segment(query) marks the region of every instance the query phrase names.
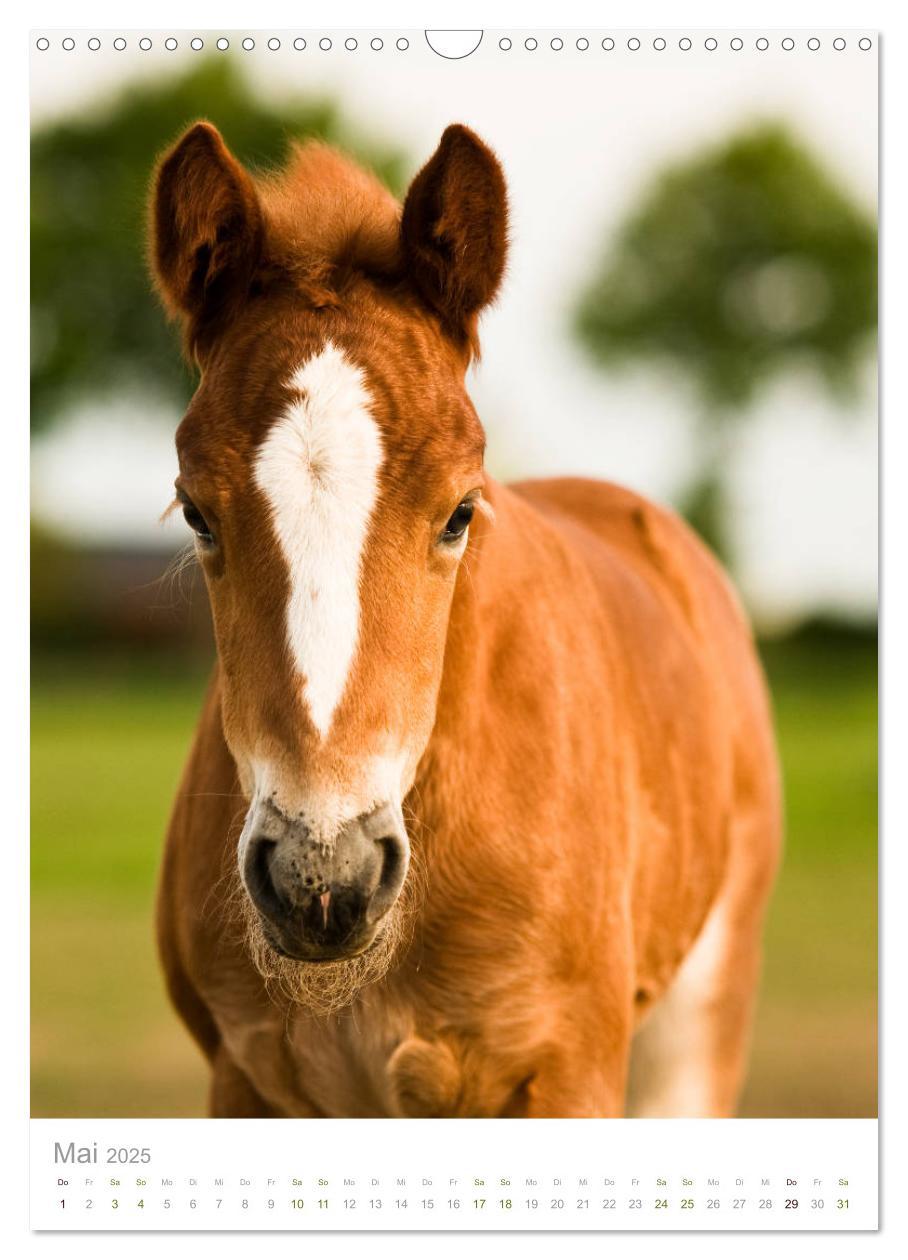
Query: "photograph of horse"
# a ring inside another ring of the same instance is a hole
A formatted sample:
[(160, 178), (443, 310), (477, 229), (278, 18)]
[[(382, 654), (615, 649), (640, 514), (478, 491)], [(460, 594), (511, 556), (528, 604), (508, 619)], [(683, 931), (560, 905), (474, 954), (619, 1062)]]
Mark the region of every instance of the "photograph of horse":
[(211, 1116), (659, 1117), (732, 1115), (745, 1076), (764, 915), (780, 855), (780, 785), (768, 697), (746, 618), (718, 562), (678, 515), (612, 483), (568, 478), (500, 484), (483, 471), (484, 430), (466, 392), (465, 371), (479, 351), (478, 318), (499, 292), (509, 243), (506, 181), (496, 155), (467, 127), (452, 124), (400, 204), (374, 176), (328, 145), (300, 144), (284, 171), (252, 176), (233, 156), (213, 124), (196, 122), (160, 161), (153, 181), (149, 252), (157, 289), (201, 378), (177, 434), (177, 494), (208, 589), (219, 657), (170, 822), (158, 899), (158, 941), (171, 999), (211, 1066)]

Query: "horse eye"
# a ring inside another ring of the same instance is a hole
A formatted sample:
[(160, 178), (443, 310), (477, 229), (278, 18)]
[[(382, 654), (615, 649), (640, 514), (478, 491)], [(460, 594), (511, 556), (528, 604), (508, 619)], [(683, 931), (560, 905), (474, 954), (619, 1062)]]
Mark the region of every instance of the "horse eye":
[(204, 517), (194, 504), (185, 502), (182, 509), (185, 521), (203, 543), (210, 544), (214, 541), (211, 531)]
[(462, 501), (450, 517), (442, 534), (441, 541), (445, 543), (456, 542), (462, 537), (470, 523), (474, 514), (475, 506), (472, 501)]

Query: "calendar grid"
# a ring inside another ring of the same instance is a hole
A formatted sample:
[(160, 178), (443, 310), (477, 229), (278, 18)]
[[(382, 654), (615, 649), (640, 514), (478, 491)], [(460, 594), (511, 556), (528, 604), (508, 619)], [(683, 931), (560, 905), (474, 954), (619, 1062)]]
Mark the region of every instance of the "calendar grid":
[(495, 1230), (730, 1230), (865, 1230), (877, 1228), (877, 1124), (876, 1120), (820, 1121), (242, 1121), (35, 1121), (31, 1131), (32, 1227), (38, 1230), (322, 1230), (440, 1229)]

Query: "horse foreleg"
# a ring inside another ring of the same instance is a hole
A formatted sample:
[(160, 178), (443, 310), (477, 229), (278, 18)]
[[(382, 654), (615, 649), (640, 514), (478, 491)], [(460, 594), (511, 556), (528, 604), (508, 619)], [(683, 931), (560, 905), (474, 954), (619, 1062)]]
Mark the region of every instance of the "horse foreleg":
[(668, 989), (641, 1026), (633, 1045), (628, 1112), (637, 1117), (726, 1117), (734, 1115), (747, 1066), (752, 1021), (760, 969), (762, 904), (720, 901), (711, 912), (699, 936)]
[(212, 1064), (212, 1074), (209, 1096), (209, 1115), (213, 1118), (276, 1118), (284, 1114), (269, 1105), (254, 1088), (248, 1078), (230, 1057), (225, 1047), (222, 1043), (215, 1053)]
[(529, 1118), (617, 1118), (623, 1115), (631, 1043), (631, 1017), (623, 1011), (619, 1014), (613, 1012), (598, 1026), (579, 1037), (573, 1028), (554, 1054), (546, 1060), (526, 1083), (522, 1091), (526, 1101), (519, 1113)]

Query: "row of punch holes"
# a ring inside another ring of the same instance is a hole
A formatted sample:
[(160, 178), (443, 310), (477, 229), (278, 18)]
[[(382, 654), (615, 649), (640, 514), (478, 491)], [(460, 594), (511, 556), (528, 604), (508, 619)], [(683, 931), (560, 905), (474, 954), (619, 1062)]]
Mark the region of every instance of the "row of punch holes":
[[(206, 42), (199, 36), (188, 39), (188, 46), (194, 51), (203, 51)], [(141, 51), (150, 51), (154, 46), (154, 41), (148, 36), (138, 38), (137, 45)], [(160, 42), (166, 51), (176, 51), (179, 47), (178, 39), (171, 36)], [(213, 42), (217, 51), (228, 51), (232, 42), (222, 35)], [(256, 40), (250, 36), (238, 41), (243, 51), (252, 52), (256, 47)], [(306, 38), (296, 37), (289, 43), (295, 51), (303, 51), (308, 47)], [(282, 46), (282, 40), (276, 37), (269, 37), (265, 43), (269, 51), (279, 51)], [(118, 51), (126, 50), (128, 42), (123, 36), (112, 39), (112, 47)], [(97, 36), (87, 39), (87, 48), (91, 51), (99, 51), (103, 43)], [(77, 42), (71, 37), (64, 37), (59, 45), (66, 51), (73, 51)], [(318, 48), (325, 52), (334, 47), (332, 39), (325, 37), (318, 40)], [(356, 51), (360, 42), (352, 36), (344, 40), (344, 47), (349, 51)], [(394, 43), (398, 51), (406, 51), (409, 47), (409, 39), (400, 36)], [(39, 51), (48, 51), (51, 42), (45, 37), (39, 37), (35, 43)], [(383, 38), (373, 37), (368, 45), (374, 50), (379, 52), (384, 46)]]
[[(645, 46), (639, 37), (630, 37), (625, 42), (626, 48), (635, 53)], [(173, 36), (164, 38), (161, 45), (168, 51), (177, 51), (180, 42)], [(573, 41), (577, 51), (587, 51), (591, 46), (591, 40), (582, 36)], [(798, 46), (792, 37), (784, 37), (778, 43), (784, 51), (793, 51)], [(269, 51), (279, 51), (283, 42), (275, 36), (263, 41)], [(757, 37), (753, 46), (759, 51), (767, 51), (772, 44), (767, 37)], [(530, 35), (521, 42), (527, 51), (536, 51), (541, 43)], [(241, 48), (249, 53), (256, 48), (256, 40), (248, 36), (239, 41)], [(510, 37), (501, 37), (497, 44), (501, 51), (510, 51), (516, 44)], [(732, 37), (727, 46), (733, 51), (740, 51), (746, 46), (742, 37)], [(295, 51), (303, 51), (308, 47), (306, 38), (296, 37), (289, 44)], [(137, 40), (139, 50), (150, 51), (155, 43), (147, 35)], [(189, 47), (195, 51), (204, 50), (205, 42), (200, 36), (189, 38)], [(218, 51), (228, 51), (231, 41), (222, 35), (213, 42)], [(690, 37), (683, 37), (678, 40), (678, 49), (689, 52), (695, 45)], [(396, 50), (403, 52), (409, 50), (410, 42), (406, 37), (400, 37), (393, 43)], [(667, 39), (656, 37), (651, 42), (652, 50), (663, 51), (668, 47)], [(804, 43), (811, 52), (822, 48), (822, 40), (811, 36)], [(562, 51), (566, 42), (557, 36), (547, 42), (552, 51)], [(715, 37), (708, 37), (703, 42), (704, 50), (715, 51), (721, 46)], [(606, 37), (601, 40), (601, 49), (611, 51), (619, 46), (614, 38)], [(351, 52), (359, 49), (359, 40), (351, 36), (344, 40), (344, 48)], [(128, 43), (124, 36), (112, 39), (112, 47), (118, 51), (126, 50)], [(833, 50), (844, 51), (848, 43), (842, 36), (831, 39)], [(330, 51), (334, 46), (331, 38), (321, 37), (316, 46), (323, 51)], [(74, 51), (77, 42), (71, 37), (64, 37), (59, 44), (66, 51)], [(91, 36), (86, 42), (90, 52), (102, 49), (102, 40)], [(873, 43), (867, 36), (857, 40), (857, 47), (863, 51), (871, 50)], [(384, 49), (384, 39), (375, 36), (368, 43), (373, 51)], [(51, 45), (48, 37), (37, 38), (36, 46), (39, 51), (47, 51)]]

